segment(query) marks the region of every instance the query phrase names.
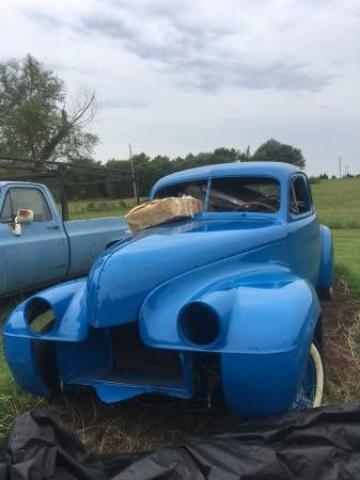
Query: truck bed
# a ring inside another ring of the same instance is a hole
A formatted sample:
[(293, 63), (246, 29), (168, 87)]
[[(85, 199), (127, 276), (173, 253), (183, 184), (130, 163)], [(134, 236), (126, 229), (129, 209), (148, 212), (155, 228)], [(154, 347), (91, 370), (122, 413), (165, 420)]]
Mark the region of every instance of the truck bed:
[(122, 217), (105, 217), (103, 218), (67, 221), (63, 223), (68, 236), (71, 255), (70, 264), (67, 277), (72, 277), (80, 275), (87, 272), (89, 268), (89, 264), (92, 264), (103, 250), (117, 241), (122, 239), (130, 234), (129, 228), (127, 223)]

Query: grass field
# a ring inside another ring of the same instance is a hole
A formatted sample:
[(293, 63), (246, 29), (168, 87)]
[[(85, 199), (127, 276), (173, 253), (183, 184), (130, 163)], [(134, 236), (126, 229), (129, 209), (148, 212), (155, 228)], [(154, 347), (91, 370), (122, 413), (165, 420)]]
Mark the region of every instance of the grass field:
[[(336, 269), (339, 275), (343, 276), (350, 287), (352, 296), (360, 300), (360, 178), (355, 179), (327, 180), (313, 186), (313, 194), (315, 202), (321, 221), (331, 227), (333, 232), (335, 247)], [(22, 392), (14, 383), (3, 359), (3, 353), (0, 344), (0, 439), (7, 430), (11, 422), (25, 409), (38, 405), (41, 401)], [(103, 216), (122, 215), (134, 205), (133, 200), (90, 200), (86, 201), (78, 201), (70, 203), (70, 215), (72, 219), (82, 219)], [(21, 298), (17, 297), (0, 303), (0, 326), (7, 314)], [(343, 398), (348, 398), (345, 394)]]
[(113, 200), (102, 199), (98, 200), (80, 200), (69, 202), (69, 214), (71, 219), (84, 219), (108, 216), (123, 216), (136, 204), (134, 199), (119, 199)]
[(354, 229), (360, 228), (360, 178), (347, 178), (343, 179), (325, 180), (312, 186), (313, 197), (322, 222), (333, 229)]
[(312, 190), (315, 203), (321, 222), (330, 227), (333, 233), (335, 252), (335, 259), (336, 271), (345, 276), (348, 282), (354, 296), (360, 299), (360, 178), (348, 178), (344, 179), (325, 180), (317, 184), (313, 185)]

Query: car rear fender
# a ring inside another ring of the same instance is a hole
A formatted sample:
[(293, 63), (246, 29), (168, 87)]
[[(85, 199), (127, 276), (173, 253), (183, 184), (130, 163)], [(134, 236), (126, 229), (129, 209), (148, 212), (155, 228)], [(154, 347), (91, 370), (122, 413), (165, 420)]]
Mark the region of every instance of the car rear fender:
[(319, 278), (317, 287), (324, 288), (328, 288), (332, 286), (333, 282), (333, 245), (332, 236), (330, 228), (324, 225), (320, 225), (321, 245), (321, 260), (319, 274)]

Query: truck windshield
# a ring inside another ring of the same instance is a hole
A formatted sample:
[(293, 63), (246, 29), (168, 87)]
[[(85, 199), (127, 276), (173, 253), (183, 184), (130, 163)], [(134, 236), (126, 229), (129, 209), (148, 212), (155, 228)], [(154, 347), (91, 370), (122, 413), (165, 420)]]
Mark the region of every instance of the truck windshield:
[[(277, 180), (271, 178), (259, 177), (225, 177), (221, 178), (212, 178), (207, 205), (207, 211), (212, 212), (240, 212), (248, 211), (252, 212), (273, 213), (278, 212), (280, 205), (280, 186)], [(162, 198), (172, 196), (176, 196), (190, 195), (201, 200), (205, 206), (207, 187), (207, 180), (189, 182), (172, 185), (159, 190), (156, 194), (156, 198)]]

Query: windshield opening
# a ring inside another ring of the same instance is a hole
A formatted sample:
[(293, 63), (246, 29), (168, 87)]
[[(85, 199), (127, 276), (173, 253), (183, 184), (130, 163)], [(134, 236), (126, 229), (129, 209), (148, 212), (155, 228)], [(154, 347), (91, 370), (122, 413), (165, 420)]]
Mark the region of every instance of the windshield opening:
[(280, 185), (276, 180), (269, 178), (263, 178), (257, 177), (253, 178), (237, 177), (229, 177), (225, 178), (216, 178), (212, 180), (208, 204), (208, 211), (230, 212), (246, 211), (268, 213), (274, 213), (279, 210), (280, 202)]
[[(207, 211), (212, 212), (245, 212), (276, 213), (280, 207), (280, 186), (278, 181), (272, 178), (260, 177), (224, 177), (222, 178), (213, 178), (211, 182), (207, 205)], [(205, 204), (208, 181), (204, 180), (191, 182), (181, 183), (165, 187), (156, 192), (155, 198), (162, 198), (171, 196), (180, 197), (186, 195), (190, 195), (200, 200)]]
[(178, 197), (189, 195), (199, 200), (205, 205), (205, 200), (208, 181), (206, 180), (201, 180), (197, 181), (181, 183), (168, 186), (161, 189), (156, 192), (155, 198)]

